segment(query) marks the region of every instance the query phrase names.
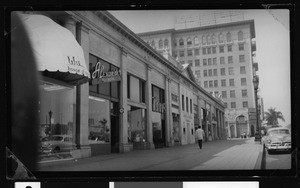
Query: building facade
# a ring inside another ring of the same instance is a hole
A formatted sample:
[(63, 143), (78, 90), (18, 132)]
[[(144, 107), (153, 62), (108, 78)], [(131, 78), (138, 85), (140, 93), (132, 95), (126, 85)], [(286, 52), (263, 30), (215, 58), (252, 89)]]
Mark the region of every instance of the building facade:
[[(253, 20), (242, 21), (203, 26), (199, 27), (176, 30), (172, 29), (142, 33), (138, 34), (142, 39), (159, 52), (167, 51), (182, 64), (188, 63), (191, 67), (199, 85), (200, 85), (212, 95), (223, 100), (226, 108), (225, 113), (227, 132), (227, 137), (240, 137), (241, 133), (246, 133), (252, 137), (257, 130), (254, 89), (252, 81), (258, 69), (257, 63), (255, 61), (255, 54), (256, 48), (254, 22)], [(169, 46), (164, 45), (171, 43)]]
[[(195, 129), (199, 126), (203, 126), (206, 134), (206, 140), (213, 139), (225, 139), (226, 131), (225, 132), (224, 104), (221, 100), (212, 96), (197, 84), (189, 64), (182, 65), (169, 55), (167, 59), (151, 47), (109, 13), (105, 11), (49, 11), (45, 12), (24, 12), (22, 15), (28, 27), (35, 26), (28, 30), (33, 39), (37, 36), (45, 38), (51, 38), (48, 43), (39, 42), (37, 48), (43, 49), (48, 46), (53, 46), (52, 53), (46, 54), (50, 61), (45, 61), (44, 58), (37, 59), (38, 70), (41, 74), (40, 83), (41, 98), (39, 102), (40, 106), (39, 114), (40, 118), (40, 138), (42, 144), (47, 143), (44, 147), (52, 146), (56, 155), (49, 155), (45, 150), (41, 151), (41, 160), (67, 153), (74, 158), (80, 158), (109, 153), (127, 152), (140, 149), (150, 149), (195, 143)], [(71, 41), (77, 43), (78, 51), (70, 51), (71, 55), (67, 56), (61, 52)], [(51, 32), (46, 32), (47, 27), (40, 24), (46, 21), (52, 25)], [(63, 31), (70, 39), (65, 41), (64, 36), (59, 36)], [(32, 28), (43, 28), (43, 31), (37, 31)], [(66, 69), (61, 69), (64, 64), (68, 65)], [(26, 22), (29, 17), (34, 21)], [(51, 57), (62, 57), (62, 59), (55, 59)], [(54, 39), (58, 44), (51, 44)], [(40, 66), (45, 63), (48, 67)]]

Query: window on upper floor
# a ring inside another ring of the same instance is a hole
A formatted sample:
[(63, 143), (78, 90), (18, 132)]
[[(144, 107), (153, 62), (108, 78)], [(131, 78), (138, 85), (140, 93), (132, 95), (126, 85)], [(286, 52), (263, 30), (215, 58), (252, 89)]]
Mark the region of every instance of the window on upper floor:
[(195, 67), (199, 67), (200, 65), (200, 60), (199, 59), (195, 59)]
[(221, 85), (222, 87), (226, 87), (226, 79), (222, 79), (221, 81)]
[(219, 43), (224, 43), (224, 41), (223, 34), (221, 32), (218, 37), (219, 41)]
[(207, 54), (211, 54), (211, 47), (208, 47), (207, 50)]
[(219, 46), (219, 53), (224, 53), (224, 46)]
[(217, 69), (213, 69), (213, 75), (215, 76), (219, 75), (217, 73)]
[(208, 65), (212, 65), (212, 59), (210, 58), (208, 58)]
[(224, 102), (224, 107), (227, 108), (228, 108), (228, 106), (227, 102)]
[(235, 98), (235, 90), (230, 90), (230, 98)]
[(203, 34), (202, 39), (202, 44), (205, 45), (207, 44), (206, 38)]
[(193, 64), (193, 60), (188, 60), (188, 63), (192, 68)]
[(188, 46), (192, 45), (192, 40), (189, 38), (191, 37), (187, 38), (187, 44)]
[(205, 55), (206, 53), (206, 48), (204, 46), (202, 49), (202, 54)]
[(243, 89), (242, 92), (242, 97), (247, 97), (248, 96), (247, 93), (247, 89)]
[(179, 40), (179, 46), (184, 46), (184, 41), (181, 37)]
[(212, 53), (215, 54), (216, 54), (216, 47), (214, 45), (212, 48)]
[(213, 65), (217, 65), (217, 58), (213, 58)]
[(204, 87), (207, 88), (208, 86), (208, 81), (204, 81)]
[(240, 43), (238, 44), (239, 50), (239, 51), (243, 51), (244, 49), (244, 43)]
[(163, 40), (161, 38), (159, 41), (159, 47), (158, 45), (159, 49), (161, 49), (163, 48)]
[(233, 63), (233, 56), (228, 56), (228, 64)]
[(203, 59), (203, 66), (206, 66), (207, 64), (207, 59)]
[(229, 31), (226, 36), (227, 43), (228, 42), (232, 42), (231, 33)]
[(155, 48), (155, 41), (153, 39), (151, 43), (152, 48)]
[(245, 62), (245, 55), (239, 55), (239, 62)]
[(188, 57), (189, 56), (193, 56), (193, 50), (192, 49), (188, 49), (187, 52)]
[(213, 33), (211, 40), (212, 38), (212, 44), (216, 44), (216, 37)]
[(225, 72), (225, 68), (221, 68), (221, 74), (222, 76), (226, 75)]
[(196, 70), (195, 73), (196, 77), (199, 78), (200, 78), (200, 70)]
[(229, 79), (229, 86), (234, 86), (234, 79)]
[(218, 80), (214, 80), (214, 87), (218, 87)]
[(179, 57), (184, 57), (185, 55), (183, 50), (179, 51)]
[(199, 39), (196, 35), (194, 38), (194, 42), (195, 46), (199, 45), (200, 41), (199, 43)]
[(164, 42), (164, 48), (168, 49), (169, 47), (169, 43), (168, 39), (165, 39)]
[(227, 91), (222, 91), (222, 98), (227, 98)]
[(220, 64), (225, 64), (225, 57), (220, 57)]
[(211, 79), (209, 82), (209, 87), (213, 87), (213, 81)]
[(246, 78), (241, 78), (241, 86), (243, 86), (247, 85), (246, 80)]
[(204, 77), (207, 77), (207, 70), (204, 70), (203, 73)]
[(208, 45), (211, 44), (211, 39), (210, 35), (207, 35), (207, 43)]
[(232, 52), (232, 45), (230, 44), (231, 45), (227, 45), (227, 50), (228, 52)]
[(241, 66), (240, 69), (240, 74), (246, 74), (246, 67), (245, 66)]
[(194, 48), (194, 55), (197, 56), (200, 54), (199, 49), (200, 48), (196, 48), (195, 50)]
[(231, 108), (236, 108), (236, 102), (231, 102)]
[(243, 33), (244, 32), (240, 31), (238, 33), (238, 41), (243, 41), (244, 39)]
[(242, 105), (243, 103), (243, 108), (248, 108), (248, 101), (243, 101), (243, 102)]
[(212, 76), (212, 69), (209, 69), (208, 71), (208, 75), (211, 76)]

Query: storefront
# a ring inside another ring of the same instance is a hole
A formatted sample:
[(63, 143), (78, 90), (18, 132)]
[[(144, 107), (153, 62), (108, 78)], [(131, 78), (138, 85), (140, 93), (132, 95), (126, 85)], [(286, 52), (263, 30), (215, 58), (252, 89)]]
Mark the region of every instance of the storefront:
[(118, 152), (119, 134), (119, 100), (120, 96), (119, 92), (121, 76), (120, 69), (116, 66), (90, 53), (89, 60), (89, 65), (92, 79), (90, 80), (89, 91), (89, 106), (88, 121), (89, 133), (88, 137), (89, 143), (91, 147), (91, 155), (106, 154), (104, 153)]
[(155, 85), (152, 85), (152, 122), (153, 138), (153, 142), (155, 146), (155, 148), (165, 147), (166, 145), (166, 119), (166, 114), (165, 95), (164, 90), (160, 88)]
[(27, 14), (21, 14), (26, 29), (33, 49), (33, 54), (37, 64), (37, 69), (40, 74), (39, 87), (40, 96), (38, 113), (40, 118), (39, 131), (40, 144), (39, 151), (39, 161), (63, 159), (63, 158), (72, 157), (72, 151), (77, 150), (76, 139), (76, 109), (77, 101), (76, 88), (89, 81), (90, 74), (87, 68), (82, 49), (71, 32), (58, 24), (51, 19), (43, 15)]

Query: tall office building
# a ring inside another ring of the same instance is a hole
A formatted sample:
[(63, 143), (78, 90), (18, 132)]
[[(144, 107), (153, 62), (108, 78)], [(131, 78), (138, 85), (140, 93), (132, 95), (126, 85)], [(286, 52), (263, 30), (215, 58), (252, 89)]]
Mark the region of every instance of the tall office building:
[(142, 39), (159, 52), (164, 53), (168, 52), (182, 64), (189, 63), (195, 76), (198, 80), (198, 84), (214, 96), (222, 98), (226, 108), (225, 115), (225, 119), (228, 132), (227, 137), (240, 137), (241, 133), (246, 133), (251, 137), (258, 129), (256, 118), (255, 102), (255, 98), (253, 82), (253, 76), (256, 76), (256, 71), (259, 69), (254, 57), (256, 49), (254, 20), (232, 20), (229, 15), (229, 19), (210, 21), (208, 25), (199, 23), (197, 27), (190, 27), (192, 28), (183, 27), (179, 29), (178, 25), (173, 29), (148, 32), (138, 34)]

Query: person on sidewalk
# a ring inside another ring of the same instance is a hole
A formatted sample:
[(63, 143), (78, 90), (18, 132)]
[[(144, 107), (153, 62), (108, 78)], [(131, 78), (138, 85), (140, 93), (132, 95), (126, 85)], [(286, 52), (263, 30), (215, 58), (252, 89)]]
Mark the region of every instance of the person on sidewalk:
[(198, 141), (199, 148), (202, 149), (202, 143), (204, 135), (204, 131), (203, 130), (201, 127), (200, 125), (196, 131), (196, 138)]

